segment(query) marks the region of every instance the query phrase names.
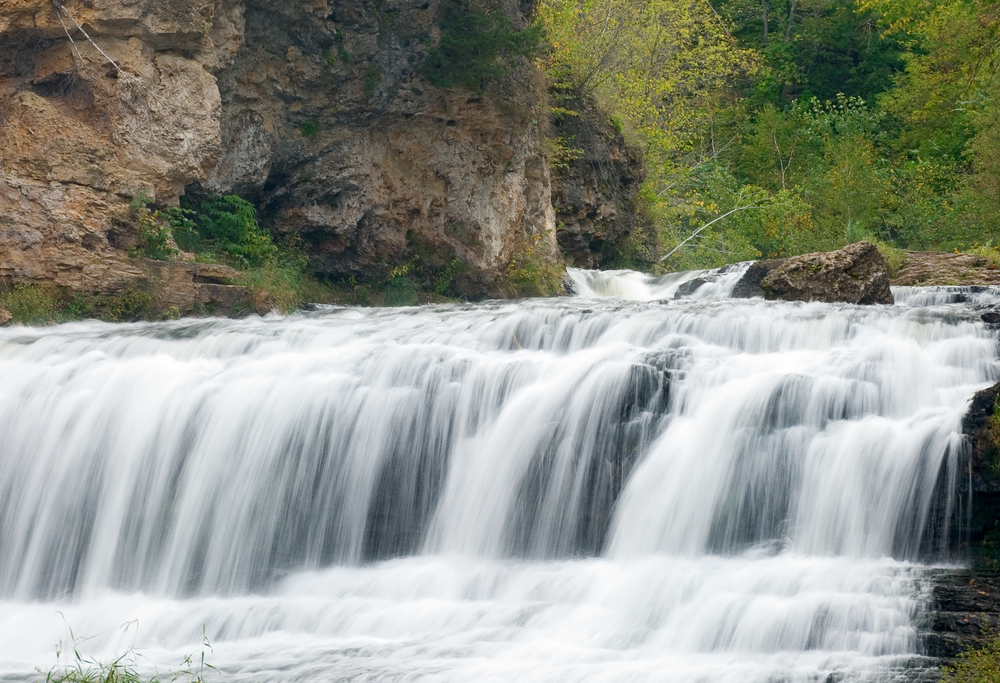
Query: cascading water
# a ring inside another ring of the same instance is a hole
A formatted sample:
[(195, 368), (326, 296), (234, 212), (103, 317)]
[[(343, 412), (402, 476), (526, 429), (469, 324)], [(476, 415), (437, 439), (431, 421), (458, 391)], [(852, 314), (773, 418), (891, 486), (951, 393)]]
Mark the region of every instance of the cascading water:
[[(209, 658), (226, 681), (900, 681), (920, 659), (916, 625), (927, 589), (925, 562), (944, 560), (966, 508), (954, 493), (961, 468), (960, 422), (971, 394), (1000, 377), (995, 336), (953, 292), (899, 291), (893, 308), (726, 299), (741, 270), (727, 273), (695, 273), (656, 279), (638, 274), (570, 271), (578, 297), (389, 310), (331, 308), (299, 316), (121, 325), (94, 323), (0, 330), (0, 681), (37, 680), (71, 625), (87, 651), (106, 659), (132, 646), (162, 669), (211, 641)], [(696, 290), (684, 284), (714, 278)]]

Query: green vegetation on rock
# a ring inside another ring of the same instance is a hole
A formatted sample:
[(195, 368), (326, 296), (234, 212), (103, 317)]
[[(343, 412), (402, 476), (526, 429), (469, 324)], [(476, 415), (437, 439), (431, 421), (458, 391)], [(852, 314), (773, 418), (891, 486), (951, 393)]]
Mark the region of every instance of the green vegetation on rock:
[(519, 57), (531, 57), (539, 52), (543, 44), (543, 31), (538, 24), (519, 31), (514, 29), (509, 18), (505, 16), (499, 3), (480, 4), (474, 0), (443, 0), (441, 7), (441, 39), (439, 44), (428, 53), (422, 69), (428, 80), (437, 87), (448, 88), (459, 86), (470, 90), (482, 91), (489, 82), (510, 74), (511, 62)]
[(1000, 680), (1000, 633), (995, 633), (985, 638), (980, 647), (968, 649), (960, 653), (953, 664), (942, 668), (941, 683), (994, 683)]

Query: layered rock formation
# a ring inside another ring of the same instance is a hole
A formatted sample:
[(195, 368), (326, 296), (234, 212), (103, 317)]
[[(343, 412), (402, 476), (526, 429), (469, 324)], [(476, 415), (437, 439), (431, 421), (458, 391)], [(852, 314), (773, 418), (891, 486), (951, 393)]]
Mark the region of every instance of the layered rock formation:
[[(420, 64), (441, 34), (439, 0), (403, 0), (381, 5), (304, 0), (276, 4), (247, 0), (9, 0), (0, 9), (0, 276), (5, 282), (32, 281), (88, 291), (114, 291), (149, 274), (143, 265), (125, 256), (137, 237), (128, 212), (128, 200), (146, 191), (158, 206), (175, 204), (182, 193), (239, 193), (258, 204), (261, 224), (278, 236), (287, 235), (306, 249), (316, 272), (338, 278), (373, 278), (418, 262), (430, 273), (458, 262), (455, 289), (470, 296), (502, 295), (505, 272), (513, 257), (528, 252), (541, 261), (557, 261), (549, 172), (541, 142), (547, 121), (540, 75), (526, 60), (488, 94), (435, 88), (420, 74)], [(512, 3), (505, 12), (517, 27), (531, 7)]]
[(759, 261), (751, 265), (734, 289), (733, 297), (762, 296), (768, 300), (843, 302), (857, 304), (892, 304), (893, 300), (884, 259), (876, 247), (869, 242), (859, 242), (835, 251), (814, 253), (785, 258)]
[(128, 259), (125, 252), (135, 240), (135, 229), (128, 213), (128, 200), (144, 191), (162, 203), (176, 202), (186, 185), (208, 174), (220, 155), (219, 119), (221, 100), (210, 69), (231, 58), (238, 44), (242, 20), (240, 11), (215, 0), (178, 0), (174, 2), (62, 2), (50, 0), (11, 0), (0, 7), (0, 239), (0, 280), (50, 283), (82, 291), (116, 291), (145, 274), (142, 265)]

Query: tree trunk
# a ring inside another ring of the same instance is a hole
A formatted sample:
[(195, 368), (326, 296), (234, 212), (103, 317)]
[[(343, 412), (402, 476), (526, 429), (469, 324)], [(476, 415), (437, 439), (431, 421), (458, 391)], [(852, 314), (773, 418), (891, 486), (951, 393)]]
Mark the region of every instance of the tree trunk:
[(767, 0), (761, 0), (762, 13), (763, 21), (763, 46), (766, 48), (768, 45), (768, 23)]

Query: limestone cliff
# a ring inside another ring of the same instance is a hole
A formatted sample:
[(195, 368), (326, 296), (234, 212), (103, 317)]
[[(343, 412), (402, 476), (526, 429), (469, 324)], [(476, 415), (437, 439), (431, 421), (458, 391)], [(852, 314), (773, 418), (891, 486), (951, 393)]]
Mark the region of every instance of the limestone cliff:
[[(547, 122), (542, 81), (536, 67), (522, 60), (510, 78), (487, 93), (432, 87), (420, 73), (421, 62), (440, 36), (439, 0), (386, 0), (376, 3), (294, 0), (284, 3), (238, 0), (7, 0), (0, 8), (0, 280), (51, 283), (74, 290), (114, 291), (150, 273), (126, 254), (137, 238), (127, 203), (145, 190), (160, 206), (175, 204), (183, 193), (239, 193), (257, 203), (261, 224), (276, 234), (298, 238), (317, 273), (334, 277), (379, 277), (397, 267), (418, 262), (431, 272), (460, 261), (455, 289), (470, 296), (503, 295), (507, 265), (527, 247), (545, 261), (557, 261), (549, 171), (541, 143)], [(531, 5), (503, 8), (515, 26), (524, 24)]]
[[(242, 31), (241, 10), (213, 0), (122, 2), (68, 2), (65, 6), (54, 0), (7, 0), (0, 8), (0, 276), (5, 281), (49, 282), (75, 290), (112, 291), (143, 275), (143, 268), (124, 255), (135, 233), (127, 212), (128, 200), (144, 190), (164, 203), (175, 202), (187, 184), (206, 175), (220, 157), (220, 96), (210, 69), (233, 57)], [(83, 29), (95, 39), (88, 42)]]

